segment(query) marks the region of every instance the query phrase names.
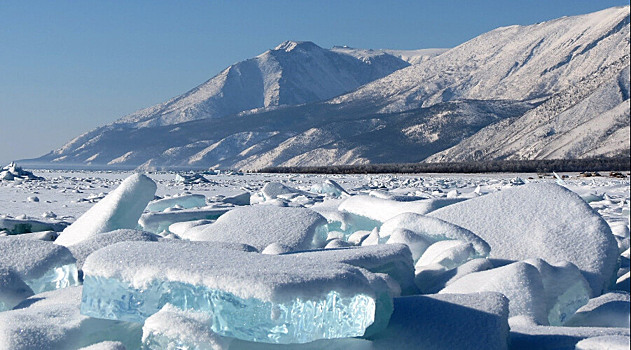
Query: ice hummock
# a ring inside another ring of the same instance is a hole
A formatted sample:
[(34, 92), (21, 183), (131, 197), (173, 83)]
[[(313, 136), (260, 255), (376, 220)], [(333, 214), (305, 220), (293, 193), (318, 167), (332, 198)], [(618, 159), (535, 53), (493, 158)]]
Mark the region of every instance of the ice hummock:
[(71, 253), (67, 248), (53, 244), (52, 242), (28, 239), (22, 239), (17, 236), (13, 237), (6, 237), (0, 238), (0, 268), (9, 268), (16, 272), (23, 282), (30, 287), (35, 294), (47, 291), (78, 285), (78, 273), (74, 258)]
[(119, 186), (91, 208), (71, 225), (65, 229), (55, 242), (57, 244), (67, 246), (78, 243), (94, 235), (119, 229), (133, 229), (137, 227), (137, 222), (148, 203), (154, 198), (157, 186), (151, 179), (144, 175), (140, 174), (134, 174), (125, 179)]
[(141, 329), (140, 325), (126, 322), (91, 318), (80, 314), (79, 309), (82, 287), (78, 286), (38, 294), (23, 301), (12, 310), (0, 312), (0, 349), (16, 350), (53, 349), (77, 349), (104, 341), (120, 341), (129, 349), (138, 349), (140, 345)]
[(466, 200), (462, 198), (439, 198), (408, 201), (399, 201), (388, 199), (379, 198), (374, 196), (358, 195), (354, 195), (342, 202), (339, 206), (338, 210), (378, 221), (382, 223), (402, 213), (410, 213), (425, 214), (446, 206)]
[(517, 261), (537, 257), (551, 262), (564, 261), (571, 262), (579, 268), (595, 294), (599, 294), (611, 284), (617, 270), (618, 246), (607, 222), (578, 195), (559, 185), (547, 183), (530, 183), (472, 199), (436, 210), (428, 215), (465, 227), (483, 239), (492, 247), (489, 257)]
[(189, 221), (206, 220), (213, 220), (218, 218), (230, 210), (231, 208), (204, 207), (200, 208), (195, 208), (161, 212), (151, 212), (142, 214), (138, 220), (138, 224), (143, 230), (155, 233), (160, 233), (168, 229), (174, 223)]
[(326, 219), (316, 212), (306, 208), (279, 207), (264, 205), (256, 205), (247, 207), (239, 207), (231, 210), (221, 216), (212, 224), (193, 227), (186, 232), (186, 237), (191, 240), (202, 241), (216, 241), (248, 244), (261, 251), (274, 242), (289, 248), (292, 251), (323, 247), (327, 236)]
[(0, 312), (12, 309), (16, 305), (23, 300), (33, 295), (34, 294), (30, 287), (24, 283), (20, 277), (12, 269), (4, 267), (0, 267)]
[(392, 300), (387, 283), (383, 276), (348, 264), (316, 261), (290, 255), (269, 255), (224, 249), (210, 244), (193, 242), (123, 242), (101, 249), (89, 256), (84, 265), (84, 286), (81, 309), (82, 313), (94, 317), (139, 322), (156, 313), (168, 302), (178, 307), (212, 314), (212, 330), (218, 334), (250, 341), (274, 343), (304, 343), (320, 339), (361, 336), (378, 330), (370, 326), (385, 327), (392, 310)]

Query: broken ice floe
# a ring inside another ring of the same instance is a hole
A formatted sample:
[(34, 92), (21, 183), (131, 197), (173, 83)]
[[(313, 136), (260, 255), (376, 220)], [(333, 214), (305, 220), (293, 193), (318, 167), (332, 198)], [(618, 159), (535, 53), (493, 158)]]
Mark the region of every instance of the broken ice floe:
[(31, 172), (25, 170), (18, 166), (13, 162), (6, 166), (5, 166), (0, 169), (0, 180), (11, 181), (31, 181), (36, 180), (40, 181), (45, 179), (35, 175)]
[(221, 335), (252, 341), (275, 343), (303, 343), (320, 339), (363, 336), (373, 324), (384, 328), (392, 311), (392, 301), (386, 281), (378, 275), (348, 264), (320, 262), (289, 255), (266, 255), (219, 248), (206, 244), (180, 242), (176, 243), (126, 242), (106, 247), (90, 255), (84, 265), (84, 287), (81, 310), (83, 314), (95, 317), (141, 322), (158, 311), (168, 302), (180, 308), (206, 312), (212, 315), (212, 330)]
[(202, 207), (206, 205), (206, 199), (204, 195), (198, 194), (186, 194), (184, 195), (174, 196), (151, 201), (147, 204), (146, 210), (154, 212), (160, 212), (165, 210), (165, 209), (174, 207), (176, 205), (182, 209), (188, 209), (193, 208)]
[(176, 210), (161, 212), (150, 212), (141, 215), (138, 224), (143, 230), (158, 234), (168, 230), (172, 224), (181, 222), (203, 220), (215, 220), (232, 209), (230, 208), (219, 208), (210, 206), (200, 208)]
[(121, 183), (118, 188), (110, 193), (81, 216), (71, 225), (66, 228), (55, 242), (57, 244), (67, 246), (78, 243), (90, 237), (103, 232), (107, 232), (119, 229), (132, 229), (137, 227), (138, 220), (147, 205), (148, 202), (153, 199), (157, 187), (155, 183), (145, 175), (135, 174), (130, 176)]
[(0, 238), (0, 268), (8, 268), (15, 272), (20, 279), (31, 288), (34, 293), (40, 293), (46, 291), (63, 288), (79, 284), (77, 268), (75, 263), (75, 259), (67, 248), (53, 244), (52, 242), (28, 239), (22, 239), (17, 236)]
[(0, 217), (0, 231), (5, 230), (10, 235), (15, 235), (34, 232), (49, 231), (61, 231), (68, 227), (69, 223), (62, 221), (49, 221), (37, 220), (29, 218), (18, 218)]

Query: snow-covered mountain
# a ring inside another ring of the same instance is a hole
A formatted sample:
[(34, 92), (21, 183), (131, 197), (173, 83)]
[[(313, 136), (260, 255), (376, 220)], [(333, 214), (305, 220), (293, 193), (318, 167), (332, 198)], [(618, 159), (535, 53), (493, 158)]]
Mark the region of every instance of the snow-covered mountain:
[(234, 65), (201, 86), (164, 104), (141, 111), (80, 136), (59, 149), (33, 161), (44, 162), (154, 167), (166, 166), (259, 168), (277, 165), (312, 165), (518, 158), (522, 159), (580, 157), (629, 153), (629, 10), (627, 6), (574, 17), (567, 17), (528, 26), (510, 26), (491, 31), (449, 50), (425, 50), (400, 52), (389, 50), (366, 50), (341, 47), (325, 50), (311, 43), (287, 42), (255, 58)]
[(164, 103), (141, 110), (121, 119), (117, 123), (128, 124), (135, 127), (145, 127), (175, 124), (199, 119), (218, 118), (260, 108), (288, 105), (295, 105), (328, 99), (353, 90), (367, 83), (410, 65), (406, 60), (416, 62), (440, 54), (441, 50), (414, 51), (391, 54), (383, 50), (324, 49), (311, 42), (286, 41), (254, 58), (237, 63), (225, 69), (221, 73), (195, 88)]

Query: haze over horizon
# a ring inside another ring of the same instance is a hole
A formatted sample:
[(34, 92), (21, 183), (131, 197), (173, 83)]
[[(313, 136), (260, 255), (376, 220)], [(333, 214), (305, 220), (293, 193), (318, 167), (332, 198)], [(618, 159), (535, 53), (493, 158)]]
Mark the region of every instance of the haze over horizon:
[(367, 1), (335, 2), (301, 2), (279, 1), (271, 3), (234, 2), (226, 3), (188, 2), (184, 4), (157, 3), (146, 1), (127, 3), (74, 2), (66, 1), (51, 3), (40, 1), (25, 3), (10, 1), (0, 3), (0, 40), (8, 54), (0, 56), (0, 154), (0, 162), (40, 156), (62, 145), (73, 137), (138, 110), (174, 97), (209, 79), (231, 64), (257, 55), (287, 40), (307, 40), (326, 48), (341, 44), (361, 48), (411, 49), (453, 47), (496, 27), (517, 24), (526, 25), (558, 17), (587, 13), (614, 6), (628, 5), (628, 1), (605, 1), (514, 2), (488, 1), (474, 4), (462, 1), (453, 1), (436, 4)]

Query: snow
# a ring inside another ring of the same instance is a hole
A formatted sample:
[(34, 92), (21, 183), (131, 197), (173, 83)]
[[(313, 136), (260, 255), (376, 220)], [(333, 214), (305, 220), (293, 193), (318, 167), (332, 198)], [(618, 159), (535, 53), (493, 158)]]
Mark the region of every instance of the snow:
[(56, 244), (68, 246), (78, 243), (90, 237), (100, 233), (112, 231), (117, 229), (136, 228), (138, 219), (144, 210), (150, 200), (154, 197), (157, 186), (151, 179), (144, 175), (140, 174), (135, 174), (130, 176), (122, 182), (118, 188), (110, 193), (79, 218), (73, 224), (66, 228), (55, 242)]
[[(365, 323), (352, 334), (365, 334), (362, 338), (322, 339), (302, 344), (284, 344), (281, 349), (373, 349), (418, 348), (573, 349), (580, 344), (598, 347), (628, 341), (628, 294), (618, 291), (593, 291), (577, 262), (593, 257), (576, 252), (577, 261), (554, 260), (541, 256), (548, 251), (532, 246), (533, 256), (509, 258), (492, 256), (498, 246), (478, 231), (454, 221), (466, 215), (487, 225), (514, 224), (496, 235), (513, 246), (542, 221), (558, 223), (557, 232), (582, 226), (578, 249), (589, 250), (592, 246), (580, 242), (593, 240), (584, 222), (591, 217), (602, 217), (616, 238), (612, 242), (620, 266), (613, 265), (611, 279), (629, 277), (628, 243), (629, 180), (609, 177), (579, 178), (578, 174), (557, 172), (567, 187), (559, 190), (552, 175), (539, 178), (534, 174), (441, 174), (380, 175), (214, 174), (212, 183), (188, 184), (176, 182), (172, 173), (150, 173), (159, 199), (194, 193), (203, 195), (212, 208), (225, 207), (224, 199), (241, 193), (259, 193), (267, 183), (280, 183), (296, 192), (280, 194), (272, 201), (289, 206), (300, 204), (322, 214), (321, 248), (327, 242), (327, 249), (308, 247), (296, 252), (275, 241), (257, 248), (245, 244), (210, 241), (192, 242), (184, 239), (197, 225), (215, 225), (212, 220), (173, 222), (163, 238), (151, 233), (132, 230), (99, 233), (67, 249), (52, 242), (58, 233), (46, 231), (1, 237), (0, 242), (35, 242), (31, 249), (29, 243), (13, 243), (0, 250), (25, 262), (41, 259), (29, 251), (42, 251), (42, 262), (50, 264), (63, 258), (80, 266), (84, 258), (84, 287), (70, 287), (42, 293), (33, 292), (15, 268), (16, 262), (0, 263), (0, 301), (6, 300), (20, 309), (0, 311), (0, 348), (78, 348), (91, 346), (109, 349), (140, 348), (143, 327), (149, 326), (167, 333), (170, 327), (194, 342), (218, 335), (230, 341), (229, 349), (273, 349), (281, 345), (258, 340), (292, 342), (332, 336), (313, 331), (318, 323), (306, 322), (310, 339), (292, 332), (266, 337), (267, 331), (258, 333), (255, 343), (249, 331), (226, 326), (216, 332), (211, 323), (195, 321), (211, 319), (216, 326), (236, 319), (232, 316), (222, 317), (233, 307), (224, 302), (220, 317), (208, 311), (212, 302), (229, 300), (246, 308), (245, 324), (251, 325), (255, 319), (270, 330), (272, 318), (287, 320), (293, 326), (295, 319), (282, 312), (290, 303), (298, 316), (313, 315), (305, 300), (334, 301), (341, 309), (354, 310), (351, 318)], [(0, 199), (3, 217), (27, 220), (53, 210), (57, 217), (46, 220), (71, 222), (100, 201), (130, 174), (123, 172), (71, 172), (40, 170), (46, 181), (0, 182)], [(437, 198), (456, 198), (464, 200), (425, 215), (412, 213), (400, 214), (408, 226), (391, 229), (384, 223), (337, 210), (343, 200), (310, 190), (328, 179), (336, 181), (351, 197), (367, 195), (391, 202), (410, 203)], [(434, 214), (463, 205), (478, 206), (487, 197), (486, 207), (472, 217), (466, 210), (442, 219), (475, 236), (459, 235), (446, 240), (420, 242), (412, 225), (423, 227), (424, 220), (437, 221)], [(132, 323), (92, 317), (131, 317), (129, 298), (140, 303), (143, 314)], [(490, 258), (476, 258), (470, 255), (476, 245), (473, 236), (490, 247)], [(270, 227), (279, 218), (259, 213), (251, 221), (251, 226)], [(100, 311), (89, 316), (79, 314), (82, 295)], [(241, 209), (278, 211), (296, 208), (255, 204)], [(355, 317), (357, 310), (372, 310), (377, 322), (366, 328), (368, 317)], [(369, 306), (348, 308), (348, 299), (360, 292), (364, 297), (354, 299)], [(287, 236), (299, 235), (300, 225), (286, 224)], [(170, 336), (161, 338), (164, 349), (175, 345), (179, 340)], [(323, 316), (322, 323), (334, 324), (338, 332), (344, 323)], [(438, 244), (430, 250), (414, 248), (414, 244)], [(546, 213), (527, 214), (534, 206), (542, 206)], [(174, 305), (169, 314), (160, 313), (166, 302)], [(503, 216), (497, 220), (484, 216), (486, 211)], [(572, 326), (570, 319), (579, 319), (587, 325)], [(150, 324), (151, 317), (173, 320)], [(274, 299), (279, 309), (266, 306), (269, 299)], [(27, 202), (28, 196), (38, 196), (41, 202)], [(422, 263), (415, 269), (413, 251)], [(46, 257), (48, 251), (59, 251), (60, 256)], [(599, 197), (588, 203), (579, 196)], [(505, 199), (517, 196), (519, 206)], [(539, 190), (543, 183), (554, 190)], [(499, 290), (503, 295), (478, 290)], [(125, 296), (125, 303), (110, 303)], [(393, 244), (395, 236), (405, 243)], [(199, 295), (214, 295), (206, 300)]]
[(617, 335), (619, 336), (602, 336), (589, 338), (582, 340), (576, 344), (575, 350), (598, 350), (602, 349), (615, 350), (625, 350), (629, 348), (630, 338), (631, 337), (627, 336)]
[(403, 202), (394, 200), (384, 199), (372, 196), (355, 195), (347, 199), (340, 204), (338, 210), (346, 212), (378, 221), (383, 223), (402, 213), (409, 213), (426, 214), (437, 209), (462, 201), (464, 199), (441, 198), (420, 200), (416, 201), (405, 201)]
[(187, 231), (186, 235), (188, 239), (200, 241), (216, 241), (249, 244), (261, 251), (270, 244), (277, 243), (287, 247), (293, 251), (323, 246), (326, 239), (326, 220), (314, 211), (304, 208), (288, 208), (263, 205), (235, 208), (220, 217), (213, 224), (196, 226)]
[(170, 304), (166, 304), (162, 309), (147, 319), (143, 326), (143, 334), (142, 338), (143, 346), (149, 349), (166, 349), (172, 347), (186, 348), (187, 349), (192, 348), (202, 350), (228, 350), (232, 339), (220, 336), (213, 332), (211, 328), (212, 323), (212, 319), (210, 315), (206, 313), (191, 311), (184, 311), (175, 307)]
[(587, 304), (582, 307), (566, 322), (566, 326), (581, 327), (613, 327), (630, 328), (630, 298), (628, 292), (610, 292), (590, 300)]
[(75, 263), (75, 259), (67, 248), (48, 242), (38, 240), (22, 239), (18, 237), (0, 237), (0, 250), (2, 253), (0, 256), (0, 268), (7, 268), (11, 270), (36, 293), (77, 285), (78, 283), (77, 269)]
[(617, 269), (618, 250), (616, 242), (607, 223), (577, 195), (558, 185), (546, 183), (533, 183), (511, 188), (456, 204), (438, 210), (428, 215), (454, 223), (471, 231), (483, 239), (492, 247), (490, 257), (517, 261), (532, 258), (540, 258), (552, 263), (567, 261), (572, 263), (580, 269), (594, 293), (599, 294), (611, 284)]
[(180, 222), (204, 220), (212, 220), (216, 219), (227, 212), (232, 209), (224, 207), (223, 208), (212, 206), (198, 208), (177, 210), (168, 210), (164, 212), (151, 212), (142, 214), (138, 220), (138, 225), (144, 230), (155, 233), (161, 233), (169, 228), (172, 224)]
[(206, 205), (206, 199), (204, 195), (198, 194), (190, 194), (184, 195), (176, 196), (154, 200), (148, 203), (146, 210), (151, 211), (155, 211), (159, 212), (163, 211), (168, 208), (171, 208), (177, 205), (183, 209), (187, 209), (191, 208), (202, 207)]
[(140, 326), (124, 322), (91, 318), (80, 314), (79, 309), (82, 287), (78, 286), (39, 294), (24, 301), (13, 310), (0, 313), (0, 349), (13, 350), (40, 349), (76, 349), (104, 341), (120, 341), (129, 349), (140, 348)]

